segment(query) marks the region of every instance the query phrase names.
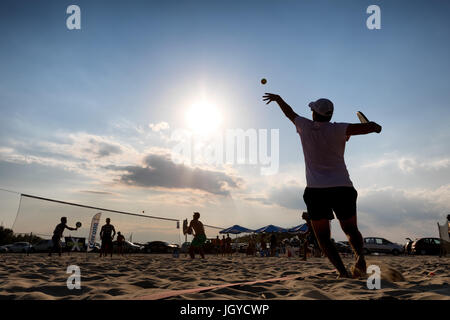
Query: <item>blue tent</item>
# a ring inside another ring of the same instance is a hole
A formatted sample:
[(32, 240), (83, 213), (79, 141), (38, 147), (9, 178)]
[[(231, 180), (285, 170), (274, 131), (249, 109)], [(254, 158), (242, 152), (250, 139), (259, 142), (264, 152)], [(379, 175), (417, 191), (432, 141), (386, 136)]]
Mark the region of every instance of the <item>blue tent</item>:
[(288, 232), (293, 233), (304, 233), (308, 231), (308, 227), (306, 223), (302, 224), (298, 226), (288, 229)]
[(249, 229), (246, 228), (238, 225), (235, 225), (233, 226), (220, 231), (219, 233), (221, 234), (225, 234), (229, 233), (232, 234), (249, 233), (253, 232), (253, 230)]
[(287, 232), (287, 229), (282, 228), (277, 226), (271, 225), (269, 225), (258, 229), (253, 232), (258, 233), (263, 233), (280, 232)]

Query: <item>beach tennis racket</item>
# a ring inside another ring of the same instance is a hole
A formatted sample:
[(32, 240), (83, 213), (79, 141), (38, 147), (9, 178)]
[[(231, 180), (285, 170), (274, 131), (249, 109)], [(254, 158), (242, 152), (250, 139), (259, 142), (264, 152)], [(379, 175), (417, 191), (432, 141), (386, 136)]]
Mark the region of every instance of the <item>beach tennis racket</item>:
[(76, 227), (79, 228), (83, 225), (82, 224), (81, 222), (76, 222)]
[(186, 219), (184, 220), (183, 221), (183, 233), (184, 235), (188, 234), (188, 220)]
[(361, 123), (368, 123), (369, 121), (367, 117), (360, 111), (359, 111), (355, 114), (357, 114), (357, 116), (359, 119)]

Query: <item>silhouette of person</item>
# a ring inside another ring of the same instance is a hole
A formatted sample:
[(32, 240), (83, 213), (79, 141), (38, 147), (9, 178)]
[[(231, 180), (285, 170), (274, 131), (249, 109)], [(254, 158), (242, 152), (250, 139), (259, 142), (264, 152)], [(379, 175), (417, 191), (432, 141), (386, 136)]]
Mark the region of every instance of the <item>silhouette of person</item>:
[(295, 126), (301, 140), (305, 162), (307, 184), (303, 196), (315, 235), (322, 250), (339, 273), (340, 277), (350, 277), (336, 248), (331, 241), (330, 220), (334, 219), (334, 212), (356, 255), (356, 262), (352, 272), (355, 278), (366, 274), (366, 263), (363, 251), (363, 238), (357, 227), (357, 212), (356, 207), (357, 193), (349, 176), (344, 159), (345, 145), (351, 135), (360, 135), (375, 132), (380, 133), (383, 128), (375, 122), (352, 124), (330, 122), (334, 111), (334, 104), (329, 99), (322, 99), (309, 103), (312, 113), (312, 120), (298, 115), (279, 95), (268, 93), (262, 97), (267, 103), (276, 102), (284, 114)]
[(60, 223), (55, 227), (52, 238), (53, 246), (50, 250), (49, 252), (49, 256), (52, 256), (52, 252), (58, 253), (59, 256), (61, 256), (62, 252), (61, 238), (63, 237), (63, 233), (65, 229), (72, 230), (76, 230), (79, 228), (77, 227), (74, 228), (67, 226), (67, 218), (65, 217), (61, 217)]
[(100, 233), (100, 237), (102, 241), (100, 256), (101, 257), (102, 257), (103, 253), (106, 258), (108, 252), (109, 252), (112, 258), (113, 250), (113, 244), (112, 242), (116, 233), (114, 226), (110, 224), (110, 218), (106, 218), (106, 224), (102, 226)]
[(204, 228), (203, 223), (199, 220), (200, 216), (200, 212), (194, 212), (193, 217), (188, 228), (188, 233), (191, 234), (193, 230), (195, 233), (189, 249), (189, 252), (191, 259), (195, 259), (195, 249), (198, 249), (200, 254), (203, 259), (205, 258), (204, 253), (204, 245), (207, 239)]

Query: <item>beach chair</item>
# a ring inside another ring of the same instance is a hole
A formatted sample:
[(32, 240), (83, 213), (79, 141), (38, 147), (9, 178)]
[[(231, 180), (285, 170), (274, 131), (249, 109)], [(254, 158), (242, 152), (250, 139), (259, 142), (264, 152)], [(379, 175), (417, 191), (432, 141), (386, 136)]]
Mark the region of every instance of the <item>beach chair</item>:
[(445, 256), (450, 253), (450, 242), (449, 231), (449, 227), (448, 223), (443, 225), (441, 225), (438, 223), (437, 222), (439, 232), (439, 236), (441, 241), (441, 251), (440, 256)]

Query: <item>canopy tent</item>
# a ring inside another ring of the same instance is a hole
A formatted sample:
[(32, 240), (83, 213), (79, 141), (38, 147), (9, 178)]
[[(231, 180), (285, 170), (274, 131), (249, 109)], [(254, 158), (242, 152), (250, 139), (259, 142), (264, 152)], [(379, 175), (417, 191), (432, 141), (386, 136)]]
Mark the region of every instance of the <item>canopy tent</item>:
[(280, 232), (288, 232), (288, 230), (280, 227), (279, 226), (269, 225), (258, 229), (253, 232), (258, 233), (263, 233)]
[(308, 231), (308, 227), (306, 223), (299, 225), (295, 227), (288, 229), (288, 232), (291, 233), (304, 233)]
[(229, 234), (227, 233), (235, 234), (246, 233), (250, 233), (254, 231), (238, 225), (234, 225), (234, 226), (224, 229), (219, 232), (221, 234)]
[[(220, 234), (236, 234), (235, 243), (237, 243), (237, 234), (244, 233), (248, 233), (255, 232), (252, 230), (238, 225), (234, 225), (234, 226), (219, 231)], [(236, 246), (236, 251), (237, 249), (237, 244)]]

